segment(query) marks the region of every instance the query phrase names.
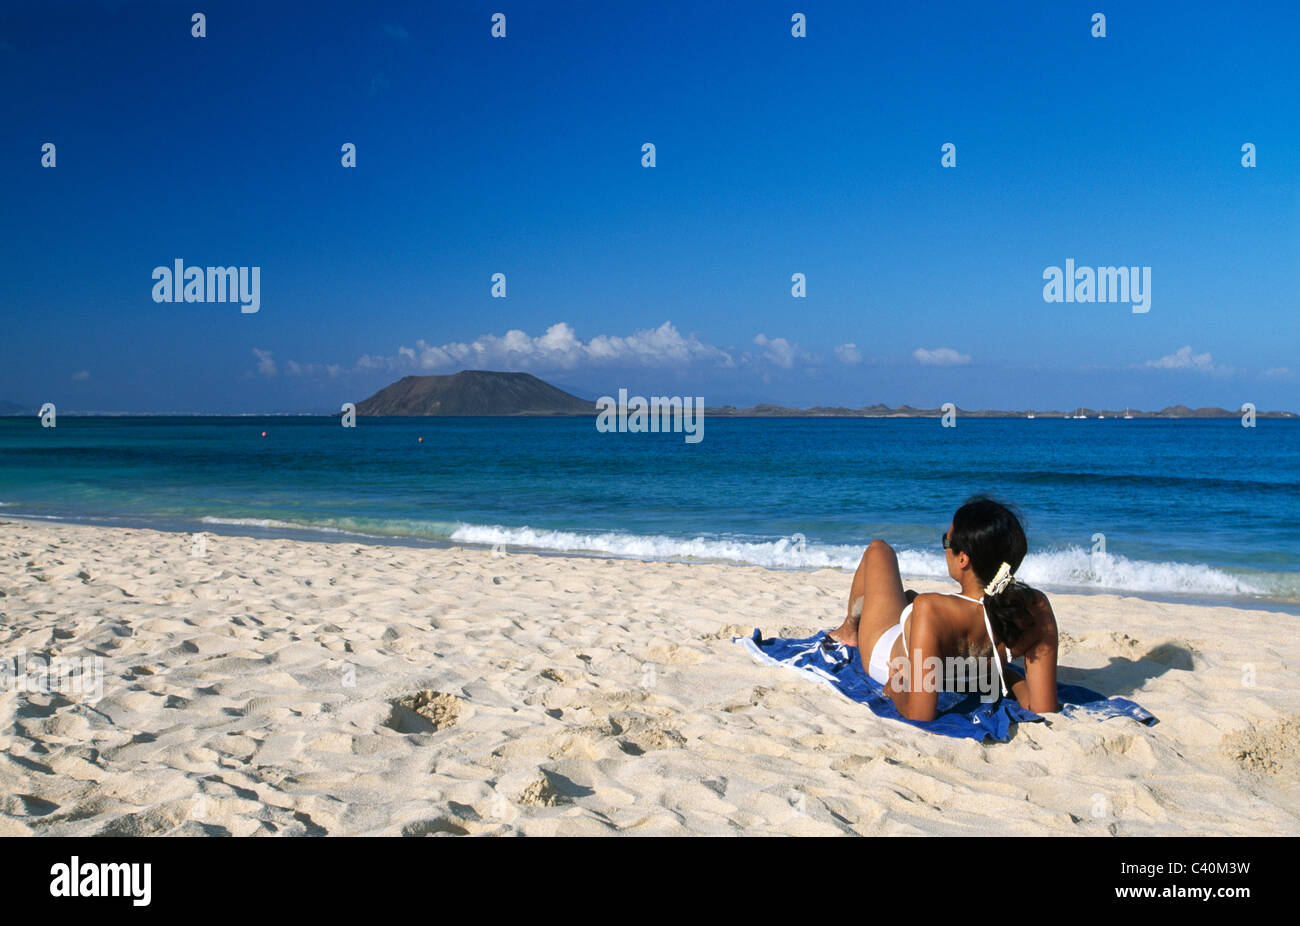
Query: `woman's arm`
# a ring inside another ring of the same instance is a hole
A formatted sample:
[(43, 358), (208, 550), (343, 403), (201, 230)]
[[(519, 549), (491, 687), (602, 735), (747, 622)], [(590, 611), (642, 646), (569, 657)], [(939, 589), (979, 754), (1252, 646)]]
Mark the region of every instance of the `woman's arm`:
[(1022, 706), (1036, 713), (1055, 712), (1059, 710), (1057, 685), (1058, 627), (1047, 596), (1040, 592), (1033, 609), (1038, 631), (1036, 642), (1024, 652), (1026, 678), (1011, 689)]
[(926, 599), (919, 595), (914, 601), (907, 634), (908, 653), (891, 661), (891, 680), (886, 687), (896, 707), (905, 719), (920, 721), (931, 721), (937, 717), (937, 701), (943, 678), (934, 612)]

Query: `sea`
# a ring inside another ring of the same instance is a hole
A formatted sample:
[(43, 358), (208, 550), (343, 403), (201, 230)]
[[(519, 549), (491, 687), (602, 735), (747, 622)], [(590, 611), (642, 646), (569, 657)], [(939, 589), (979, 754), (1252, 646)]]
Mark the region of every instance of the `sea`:
[(484, 546), (495, 550), (757, 565), (777, 569), (854, 569), (867, 542), (880, 537), (896, 548), (905, 577), (946, 577), (941, 537), (957, 507), (972, 494), (987, 493), (1019, 510), (1031, 545), (1019, 578), (1043, 588), (1270, 606), (1295, 613), (1300, 600), (1300, 420), (1258, 419), (1252, 429), (1235, 419), (963, 419), (947, 428), (937, 419), (706, 418), (704, 440), (690, 444), (679, 434), (597, 432), (592, 418), (360, 418), (351, 429), (333, 417), (62, 417), (48, 429), (36, 417), (0, 418), (0, 516), (198, 532), (373, 543)]

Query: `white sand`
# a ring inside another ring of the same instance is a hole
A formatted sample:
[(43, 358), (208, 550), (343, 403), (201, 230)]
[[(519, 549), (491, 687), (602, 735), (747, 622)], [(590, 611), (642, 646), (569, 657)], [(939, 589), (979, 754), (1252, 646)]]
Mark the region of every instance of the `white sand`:
[(1156, 603), (1122, 596), (1053, 596), (1063, 637), (1061, 679), (1133, 698), (1162, 720), (1150, 729), (1127, 719), (1021, 724), (1007, 745), (952, 740), (881, 718), (788, 670), (760, 666), (730, 638), (752, 631), (805, 635), (841, 621), (850, 578), (841, 572), (789, 573), (764, 569), (263, 540), (207, 535), (207, 556), (194, 557), (189, 534), (0, 521), (0, 658), (29, 653), (106, 658), (103, 698), (0, 691), (0, 834), (605, 834), (1300, 834), (1298, 618), (1260, 611)]

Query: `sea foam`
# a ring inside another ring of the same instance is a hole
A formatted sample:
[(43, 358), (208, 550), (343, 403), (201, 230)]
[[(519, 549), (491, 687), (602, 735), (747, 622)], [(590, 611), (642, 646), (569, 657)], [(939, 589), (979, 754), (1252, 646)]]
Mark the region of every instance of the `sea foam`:
[[(617, 532), (586, 532), (416, 520), (331, 518), (312, 523), (260, 518), (228, 518), (202, 517), (202, 523), (263, 529), (308, 531), (374, 539), (410, 538), (551, 553), (572, 553), (639, 559), (723, 562), (780, 569), (856, 569), (865, 545), (808, 542), (794, 536), (769, 540), (720, 536), (675, 537)], [(1260, 573), (1244, 575), (1203, 564), (1147, 561), (1075, 547), (1030, 553), (1016, 575), (1029, 585), (1051, 588), (1232, 598), (1263, 596), (1300, 601), (1300, 578), (1293, 574)], [(946, 558), (938, 552), (896, 547), (901, 573), (908, 578), (947, 579)]]
[[(788, 569), (833, 568), (855, 570), (865, 546), (801, 542), (786, 538), (768, 541), (697, 537), (683, 538), (615, 532), (591, 533), (463, 524), (451, 533), (452, 541), (554, 552), (574, 552), (632, 558), (710, 560)], [(1027, 584), (1061, 588), (1232, 597), (1266, 595), (1288, 598), (1300, 597), (1292, 576), (1267, 574), (1245, 577), (1203, 564), (1142, 561), (1073, 547), (1029, 554), (1017, 574)], [(901, 573), (909, 577), (943, 579), (949, 576), (943, 554), (904, 548), (896, 549)]]

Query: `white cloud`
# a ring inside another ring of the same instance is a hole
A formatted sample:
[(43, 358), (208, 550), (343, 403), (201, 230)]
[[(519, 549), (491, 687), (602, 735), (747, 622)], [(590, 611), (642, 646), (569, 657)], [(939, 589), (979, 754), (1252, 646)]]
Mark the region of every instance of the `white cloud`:
[(855, 344), (851, 342), (834, 347), (834, 352), (837, 359), (846, 364), (856, 364), (862, 361), (862, 354)]
[[(784, 369), (792, 369), (796, 362), (813, 365), (819, 360), (815, 355), (803, 350), (797, 342), (792, 342), (785, 338), (768, 338), (764, 333), (760, 333), (753, 338), (753, 343), (764, 350), (758, 357)], [(741, 359), (742, 363), (747, 364), (754, 361), (754, 356), (746, 352)]]
[(261, 350), (253, 347), (252, 351), (258, 360), (257, 368), (257, 372), (261, 375), (269, 378), (277, 375), (277, 367), (272, 355), (272, 351)]
[(754, 339), (755, 344), (765, 349), (762, 356), (784, 369), (790, 369), (794, 366), (795, 360), (802, 356), (806, 357), (796, 346), (784, 338), (770, 339), (760, 332)]
[(1188, 370), (1207, 373), (1227, 373), (1228, 368), (1216, 366), (1210, 353), (1195, 354), (1190, 346), (1184, 346), (1174, 353), (1146, 363), (1145, 367), (1164, 370)]
[(325, 375), (332, 379), (336, 378), (344, 372), (343, 368), (336, 364), (327, 364), (309, 363), (301, 364), (290, 359), (284, 365), (284, 369), (287, 374), (295, 376), (320, 375)]
[(515, 328), (502, 335), (484, 334), (470, 342), (429, 343), (421, 339), (412, 347), (401, 345), (394, 356), (366, 355), (358, 359), (356, 366), (361, 371), (415, 369), (427, 372), (449, 371), (461, 369), (569, 370), (588, 365), (632, 365), (644, 367), (681, 366), (694, 363), (708, 363), (726, 367), (735, 365), (729, 353), (699, 340), (695, 335), (683, 336), (670, 321), (656, 328), (640, 330), (625, 336), (600, 334), (584, 342), (566, 322), (551, 325), (543, 334), (535, 337)]
[(969, 355), (962, 354), (952, 348), (942, 347), (931, 350), (920, 348), (914, 351), (912, 355), (920, 364), (927, 365), (945, 366), (952, 365), (962, 365), (971, 363), (972, 359)]
[(75, 381), (80, 382), (89, 380), (91, 375), (88, 370), (80, 370), (71, 377)]
[(1289, 381), (1294, 379), (1294, 374), (1288, 367), (1275, 367), (1265, 370), (1260, 374), (1261, 378), (1272, 380)]
[[(465, 369), (528, 371), (543, 373), (589, 367), (633, 366), (643, 368), (680, 367), (703, 365), (731, 369), (770, 365), (789, 370), (802, 363), (815, 367), (819, 358), (786, 338), (770, 338), (760, 332), (752, 341), (762, 350), (756, 353), (721, 348), (701, 340), (696, 334), (683, 335), (670, 321), (655, 328), (638, 330), (626, 335), (600, 334), (584, 341), (567, 322), (555, 323), (536, 337), (516, 328), (501, 334), (484, 334), (468, 342), (431, 343), (420, 338), (412, 346), (400, 345), (392, 355), (368, 354), (359, 357), (350, 370), (316, 363), (283, 362), (283, 371), (290, 376), (328, 375), (334, 378), (347, 372), (370, 373), (447, 373)], [(863, 359), (855, 344), (837, 346), (836, 355), (843, 363), (858, 363)], [(260, 373), (275, 376), (276, 365), (269, 352), (258, 352)]]

